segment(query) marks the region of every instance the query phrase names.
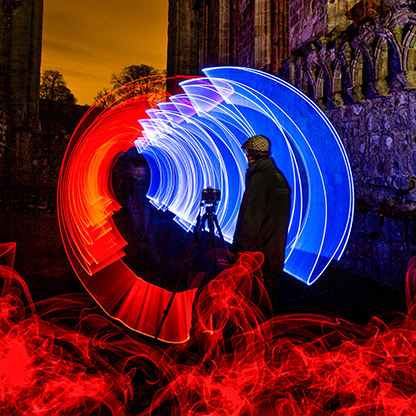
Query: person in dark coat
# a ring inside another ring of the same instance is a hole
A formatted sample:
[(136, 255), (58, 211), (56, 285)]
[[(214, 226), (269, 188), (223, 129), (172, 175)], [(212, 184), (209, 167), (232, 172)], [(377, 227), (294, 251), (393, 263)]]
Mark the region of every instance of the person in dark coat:
[(251, 251), (260, 251), (266, 256), (262, 268), (265, 289), (269, 296), (275, 314), (279, 308), (278, 301), (278, 291), (277, 282), (283, 270), (288, 227), (290, 215), (291, 201), (291, 191), (288, 183), (284, 175), (276, 166), (274, 161), (270, 156), (270, 142), (265, 136), (257, 135), (248, 139), (242, 146), (246, 153), (249, 167), (246, 172), (246, 187), (239, 211), (231, 252), (235, 255), (242, 252)]

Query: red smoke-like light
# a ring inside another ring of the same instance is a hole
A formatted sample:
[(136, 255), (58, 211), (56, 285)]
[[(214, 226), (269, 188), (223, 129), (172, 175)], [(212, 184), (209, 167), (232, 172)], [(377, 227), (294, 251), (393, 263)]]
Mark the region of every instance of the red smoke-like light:
[(406, 294), (409, 310), (408, 314), (391, 313), (388, 323), (375, 316), (365, 327), (339, 319), (316, 314), (294, 314), (266, 319), (261, 311), (267, 308), (268, 301), (261, 287), (261, 253), (244, 253), (235, 265), (210, 282), (198, 296), (195, 307), (197, 323), (188, 342), (175, 345), (152, 345), (98, 312), (88, 297), (81, 295), (63, 296), (33, 304), (24, 281), (9, 267), (3, 265), (0, 269), (3, 286), (0, 298), (0, 414), (9, 415), (166, 415), (342, 415), (411, 415), (416, 413), (416, 339), (415, 295), (416, 257), (410, 261), (406, 281)]
[[(33, 302), (25, 282), (12, 268), (14, 258), (8, 257), (0, 268), (0, 279), (2, 287), (0, 294), (0, 415), (74, 415), (93, 414), (105, 410), (115, 415), (125, 415), (126, 396), (131, 388), (129, 375), (116, 371), (108, 366), (108, 357), (94, 354), (94, 335), (88, 336), (80, 331), (79, 310), (82, 301), (62, 298), (39, 303), (40, 314)], [(63, 322), (73, 309), (77, 310), (77, 322), (74, 329), (63, 326)], [(51, 316), (47, 321), (41, 314), (55, 316), (57, 312), (59, 316), (59, 326)], [(0, 243), (0, 253), (8, 252), (9, 245)]]

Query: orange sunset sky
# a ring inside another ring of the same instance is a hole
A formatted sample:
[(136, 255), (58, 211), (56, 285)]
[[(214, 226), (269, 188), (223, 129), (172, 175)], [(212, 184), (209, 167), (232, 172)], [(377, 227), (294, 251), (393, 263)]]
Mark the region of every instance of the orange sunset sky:
[(47, 69), (57, 70), (62, 73), (68, 87), (77, 99), (80, 105), (92, 105), (97, 94), (103, 88), (111, 88), (111, 74), (120, 72), (124, 67), (131, 65), (146, 64), (159, 69), (166, 69), (167, 49), (168, 0), (44, 0), (43, 38), (41, 72)]

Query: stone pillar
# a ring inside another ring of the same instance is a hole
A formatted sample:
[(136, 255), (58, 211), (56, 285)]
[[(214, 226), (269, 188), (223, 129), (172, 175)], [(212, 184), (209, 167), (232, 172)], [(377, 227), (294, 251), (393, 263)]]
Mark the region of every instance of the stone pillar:
[(230, 65), (230, 0), (219, 0), (219, 50), (218, 65)]
[(264, 70), (275, 74), (281, 66), (281, 63), (289, 57), (289, 39), (288, 16), (288, 4), (287, 0), (255, 0), (255, 60), (254, 65), (256, 69)]
[[(204, 60), (204, 43), (203, 6), (203, 2), (196, 0), (169, 0), (169, 7), (168, 18), (169, 22), (168, 29), (167, 77), (172, 77), (178, 75), (199, 75), (202, 64)], [(167, 86), (168, 92), (175, 94), (180, 91), (176, 81), (168, 81)]]
[(182, 0), (170, 0), (169, 4), (168, 21), (169, 19), (168, 32), (168, 45), (167, 76), (170, 77), (177, 75), (186, 75), (189, 70), (190, 54), (190, 47), (191, 43), (190, 36), (191, 12), (190, 14), (191, 2)]
[(0, 97), (7, 118), (6, 145), (4, 151), (4, 175), (2, 183), (7, 182), (11, 186), (30, 186), (32, 169), (31, 152), (31, 136), (39, 131), (39, 94), (42, 30), (43, 8), (43, 0), (24, 0), (16, 1), (6, 0), (1, 3), (0, 16), (2, 21), (1, 38)]
[(235, 23), (237, 27), (235, 39), (233, 40), (234, 44), (236, 60), (235, 64), (239, 66), (255, 67), (256, 32), (255, 27), (255, 6), (256, 0), (238, 0), (236, 6), (236, 19)]
[(282, 63), (289, 57), (289, 7), (288, 0), (272, 0), (272, 45), (271, 43), (272, 51), (272, 67), (270, 68), (270, 72), (276, 74), (278, 70), (282, 67)]
[(4, 179), (6, 167), (5, 156), (6, 151), (5, 149), (7, 144), (6, 139), (6, 135), (8, 127), (7, 113), (6, 110), (9, 106), (7, 100), (9, 96), (9, 81), (8, 83), (10, 61), (11, 39), (12, 15), (12, 6), (11, 1), (2, 1), (0, 4), (0, 80), (0, 113), (1, 121), (0, 150), (0, 181)]
[(254, 68), (261, 70), (268, 70), (271, 65), (271, 14), (271, 8), (272, 0), (255, 0), (255, 49)]
[(202, 67), (209, 66), (218, 66), (220, 59), (220, 55), (223, 59), (223, 55), (224, 49), (221, 53), (221, 48), (227, 45), (223, 43), (227, 44), (227, 39), (221, 37), (225, 34), (221, 29), (221, 25), (223, 21), (221, 14), (220, 6), (221, 0), (208, 0), (204, 2), (203, 13), (203, 44), (204, 54), (200, 62)]

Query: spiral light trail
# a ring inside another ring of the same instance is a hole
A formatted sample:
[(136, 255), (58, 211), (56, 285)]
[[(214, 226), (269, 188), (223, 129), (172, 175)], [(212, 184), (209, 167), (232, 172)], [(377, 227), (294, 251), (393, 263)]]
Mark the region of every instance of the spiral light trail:
[[(120, 207), (111, 186), (111, 176), (115, 158), (134, 144), (147, 160), (152, 173), (148, 199), (158, 208), (175, 213), (175, 221), (188, 231), (195, 225), (200, 208), (201, 191), (209, 186), (221, 190), (222, 196), (217, 209), (217, 217), (225, 239), (231, 242), (243, 193), (246, 161), (240, 145), (254, 134), (263, 134), (272, 141), (272, 156), (288, 180), (292, 190), (292, 205), (286, 253), (285, 271), (308, 285), (312, 284), (323, 272), (333, 258), (339, 259), (345, 249), (352, 226), (354, 195), (351, 169), (341, 140), (323, 112), (302, 93), (289, 84), (272, 75), (248, 68), (220, 67), (205, 69), (206, 78), (193, 78), (180, 83), (184, 93), (169, 98), (158, 88), (150, 88), (148, 94), (134, 95), (134, 86), (123, 88), (120, 98), (103, 110), (97, 103), (80, 123), (70, 141), (62, 164), (58, 190), (58, 216), (63, 242), (72, 265), (82, 283), (106, 313), (133, 329), (149, 336), (154, 335), (172, 293), (140, 278), (122, 261), (126, 242), (115, 226), (112, 216)], [(169, 342), (184, 342), (189, 336), (195, 288), (177, 294), (159, 339)]]

